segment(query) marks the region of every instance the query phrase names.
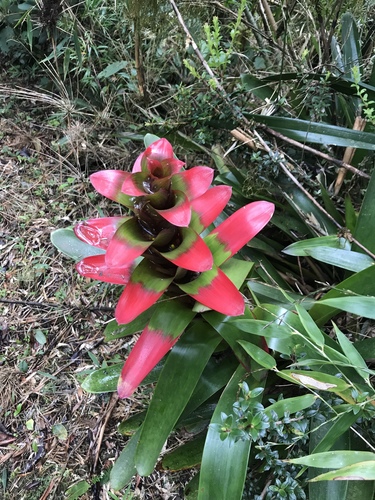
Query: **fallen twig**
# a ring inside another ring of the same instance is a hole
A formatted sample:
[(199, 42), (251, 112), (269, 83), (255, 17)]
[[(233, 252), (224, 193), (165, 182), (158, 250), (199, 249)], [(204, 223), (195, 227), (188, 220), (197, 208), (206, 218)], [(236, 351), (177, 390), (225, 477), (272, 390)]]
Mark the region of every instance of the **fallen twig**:
[(280, 133), (268, 127), (264, 127), (263, 130), (271, 135), (291, 144), (305, 151), (307, 151), (328, 161), (335, 164), (344, 169), (350, 171), (354, 174), (368, 179), (371, 177), (364, 172), (345, 162), (338, 159), (334, 158), (327, 154), (313, 148), (297, 141), (287, 137)]
[[(279, 165), (284, 172), (292, 181), (305, 195), (327, 218), (331, 220), (334, 225), (341, 231), (348, 233), (347, 229), (339, 224), (315, 199), (302, 185), (288, 169), (285, 165), (283, 161), (278, 160)], [(351, 235), (350, 236), (350, 241), (355, 243), (359, 247), (368, 255), (375, 260), (375, 255)], [(260, 143), (265, 149), (268, 153), (273, 154), (272, 150), (262, 138), (257, 131), (253, 131), (254, 135), (256, 136)]]

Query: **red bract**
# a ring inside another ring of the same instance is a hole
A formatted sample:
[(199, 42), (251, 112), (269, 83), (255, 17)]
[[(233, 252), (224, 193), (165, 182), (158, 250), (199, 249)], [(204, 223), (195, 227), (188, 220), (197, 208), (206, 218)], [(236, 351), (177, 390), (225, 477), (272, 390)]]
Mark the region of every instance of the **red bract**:
[[(268, 223), (274, 211), (274, 204), (264, 201), (255, 202), (243, 207), (203, 238), (199, 234), (214, 221), (226, 205), (231, 195), (231, 188), (227, 186), (210, 187), (214, 171), (208, 167), (194, 167), (189, 170), (182, 170), (184, 163), (175, 158), (171, 144), (165, 139), (160, 139), (149, 146), (137, 159), (131, 173), (113, 170), (99, 172), (91, 176), (91, 181), (98, 192), (132, 210), (133, 216), (92, 219), (76, 226), (75, 233), (81, 240), (107, 251), (104, 255), (84, 258), (77, 266), (78, 272), (84, 276), (125, 286), (115, 311), (116, 320), (121, 324), (130, 322), (160, 299), (167, 291), (174, 304), (173, 315), (177, 304), (184, 302), (184, 308), (180, 313), (179, 321), (175, 324), (172, 316), (159, 324), (155, 318), (153, 329), (148, 324), (125, 365), (119, 384), (119, 397), (128, 397), (147, 374), (176, 341), (193, 316), (192, 307), (194, 300), (225, 315), (241, 315), (244, 311), (244, 301), (241, 294), (219, 266), (236, 253)], [(186, 309), (186, 294), (191, 297), (191, 306)]]
[(118, 385), (118, 394), (120, 398), (125, 398), (130, 396), (150, 371), (150, 366), (154, 367), (178, 340), (178, 337), (166, 336), (163, 330), (153, 330), (146, 326), (136, 344), (130, 353), (122, 370)]

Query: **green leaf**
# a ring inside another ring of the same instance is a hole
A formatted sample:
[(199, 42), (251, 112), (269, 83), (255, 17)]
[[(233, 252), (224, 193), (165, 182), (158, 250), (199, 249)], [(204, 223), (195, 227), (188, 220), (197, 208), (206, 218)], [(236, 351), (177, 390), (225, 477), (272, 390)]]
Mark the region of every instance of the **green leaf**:
[[(353, 236), (357, 240), (372, 253), (375, 254), (375, 238), (373, 237), (375, 229), (375, 170), (373, 170), (365, 195), (357, 221)], [(363, 252), (363, 250), (354, 244), (353, 247), (356, 251)]]
[(68, 434), (67, 430), (64, 425), (60, 424), (56, 424), (52, 426), (52, 432), (54, 436), (63, 441), (64, 441), (68, 438)]
[(355, 228), (357, 224), (357, 214), (350, 198), (347, 194), (345, 197), (345, 225), (353, 235)]
[(75, 21), (73, 28), (73, 38), (76, 56), (80, 68), (82, 65), (82, 55), (80, 43), (79, 34), (77, 28), (77, 24)]
[(307, 142), (345, 147), (351, 147), (359, 149), (365, 149), (371, 151), (375, 151), (375, 134), (368, 132), (363, 132), (323, 123), (318, 123), (292, 118), (273, 116), (261, 115), (246, 113), (247, 116), (256, 122), (264, 124), (276, 131), (288, 137), (303, 143)]
[(275, 412), (279, 418), (283, 417), (285, 413), (292, 414), (303, 410), (313, 405), (317, 398), (317, 396), (310, 394), (305, 394), (307, 395), (293, 397), (277, 401), (264, 409), (264, 413), (270, 417), (272, 412)]
[[(246, 368), (250, 369), (249, 358), (244, 352), (237, 342), (239, 340), (245, 339), (246, 335), (234, 324), (230, 322), (231, 317), (222, 315), (221, 313), (213, 312), (204, 313), (204, 318), (222, 337), (226, 341), (233, 351), (238, 359)], [(253, 317), (249, 309), (245, 307), (245, 312), (244, 316), (250, 319)]]
[[(342, 297), (351, 292), (354, 294), (375, 295), (375, 266), (372, 266), (362, 271), (357, 273), (338, 284), (324, 296), (324, 299), (328, 299)], [(315, 305), (309, 311), (312, 318), (316, 321), (317, 325), (323, 325), (336, 314), (341, 310), (338, 308), (333, 309), (333, 308), (322, 303), (322, 301), (317, 301)]]
[(314, 321), (308, 313), (298, 304), (295, 305), (296, 309), (302, 324), (305, 330), (313, 342), (320, 347), (324, 347), (324, 337), (322, 333)]
[(340, 238), (336, 236), (327, 236), (325, 237), (319, 237), (297, 242), (290, 245), (283, 250), (283, 253), (295, 256), (310, 256), (320, 261), (355, 272), (358, 272), (370, 266), (375, 264), (374, 260), (369, 256), (362, 253), (351, 251), (351, 244), (344, 238)]
[(41, 329), (36, 329), (34, 333), (35, 339), (40, 345), (42, 345), (46, 344), (47, 340), (46, 336), (45, 335)]
[(195, 321), (191, 326), (181, 337), (170, 353), (160, 376), (143, 425), (139, 443), (136, 454), (136, 465), (139, 475), (149, 475), (153, 470), (161, 450), (165, 442), (186, 406), (203, 371), (212, 353), (220, 341), (220, 338), (214, 330), (210, 328), (202, 321)]
[(368, 338), (355, 342), (354, 345), (355, 347), (361, 356), (366, 360), (374, 359), (375, 357), (375, 338)]
[(363, 317), (371, 319), (375, 319), (375, 296), (371, 297), (365, 296), (360, 296), (348, 296), (336, 298), (328, 299), (322, 299), (320, 303), (327, 306), (354, 314)]
[(293, 335), (292, 330), (290, 327), (282, 325), (272, 322), (253, 319), (234, 319), (229, 322), (234, 323), (240, 330), (269, 339), (275, 338), (276, 339), (289, 339)]
[[(199, 487), (198, 500), (241, 500), (247, 469), (250, 447), (250, 441), (238, 441), (234, 443), (229, 439), (221, 440), (219, 432), (214, 427), (210, 427), (207, 436), (202, 459)], [(239, 366), (223, 393), (218, 403), (211, 421), (212, 424), (221, 424), (221, 413), (231, 414), (233, 402), (237, 399), (238, 385), (245, 378), (246, 373), (243, 367)], [(250, 388), (259, 387), (259, 382), (250, 376), (246, 380)]]
[(100, 72), (97, 76), (98, 79), (107, 78), (108, 78), (114, 75), (125, 68), (128, 64), (128, 62), (126, 61), (116, 61), (116, 62), (109, 64), (105, 69)]
[[(353, 411), (346, 413), (338, 414), (336, 418), (323, 423), (319, 417), (313, 417), (310, 426), (311, 432), (309, 445), (310, 453), (313, 454), (328, 451), (332, 449), (337, 450), (345, 450), (349, 449), (350, 443), (350, 435), (349, 428), (358, 417), (354, 417)], [(348, 484), (344, 482), (335, 482), (325, 482), (309, 483), (309, 498), (313, 500), (315, 499), (346, 500), (346, 496), (348, 488)], [(317, 468), (309, 468), (308, 475), (310, 479), (320, 474), (321, 470)]]
[(161, 463), (162, 468), (165, 470), (177, 471), (198, 466), (201, 463), (202, 455), (206, 437), (206, 433), (202, 433), (190, 441), (164, 456)]
[[(345, 500), (358, 500), (371, 499), (375, 498), (375, 481), (358, 481), (354, 480), (348, 482), (347, 494)], [(312, 484), (328, 484), (326, 483), (318, 482), (316, 483), (309, 483)]]
[(114, 319), (108, 323), (104, 331), (104, 337), (106, 341), (109, 341), (131, 335), (143, 331), (143, 330), (149, 321), (157, 306), (157, 304), (155, 304), (139, 315), (132, 321), (126, 324), (118, 324), (116, 320)]
[(213, 357), (209, 360), (185, 409), (180, 418), (178, 424), (183, 425), (183, 420), (195, 410), (199, 407), (218, 391), (227, 384), (238, 365), (238, 361), (235, 356), (231, 354), (231, 355), (219, 358)]
[(111, 471), (110, 476), (110, 485), (114, 490), (119, 490), (128, 484), (134, 475), (137, 473), (134, 460), (135, 454), (141, 431), (141, 426), (131, 438), (130, 438), (125, 447), (116, 461)]
[[(314, 454), (329, 451), (335, 444), (340, 437), (358, 420), (359, 416), (350, 411), (351, 412), (346, 412), (339, 415), (336, 418), (333, 422), (329, 421), (320, 428), (320, 422), (318, 423), (320, 432), (319, 439), (316, 439), (317, 443), (313, 449), (309, 448), (313, 455)], [(314, 442), (312, 440), (311, 444)]]
[(245, 90), (249, 91), (259, 98), (263, 100), (270, 99), (276, 94), (275, 90), (271, 87), (266, 85), (263, 81), (248, 73), (241, 75), (241, 80), (242, 86)]
[(280, 229), (290, 238), (295, 241), (296, 235), (301, 234), (306, 234), (306, 227), (303, 221), (299, 216), (299, 214), (296, 216), (292, 215), (284, 210), (283, 210), (282, 214), (275, 213), (272, 218), (272, 224)]
[(303, 220), (310, 233), (316, 235), (336, 235), (337, 231), (336, 225), (296, 186), (289, 183), (282, 185), (284, 195), (291, 206), (296, 212), (298, 216)]
[(342, 226), (344, 225), (344, 222), (342, 214), (338, 211), (336, 207), (337, 203), (333, 200), (331, 195), (327, 190), (321, 183), (320, 186), (320, 190), (321, 196), (323, 200), (324, 206), (327, 212)]
[[(27, 430), (32, 431), (34, 430), (34, 425), (35, 423), (33, 419), (28, 419), (30, 420), (27, 420), (25, 424), (27, 429)], [(56, 424), (59, 425), (61, 424)]]
[(208, 426), (211, 419), (220, 395), (217, 393), (210, 398), (200, 406), (193, 411), (189, 413), (188, 417), (181, 416), (175, 427), (176, 429), (180, 429), (184, 432), (192, 433), (193, 434), (201, 431)]
[(56, 248), (66, 256), (72, 258), (77, 261), (79, 261), (86, 257), (94, 255), (104, 254), (105, 250), (98, 248), (92, 246), (78, 239), (74, 233), (73, 228), (66, 228), (62, 229), (57, 229), (51, 233), (51, 241)]
[(241, 340), (236, 341), (240, 344), (251, 357), (253, 359), (261, 366), (267, 369), (271, 370), (276, 368), (276, 363), (275, 359), (261, 348), (249, 342)]
[[(280, 325), (282, 327), (282, 331), (287, 327), (290, 331), (295, 330), (303, 333), (303, 328), (298, 316), (284, 307), (278, 305), (268, 304), (263, 304), (252, 311), (252, 316), (273, 325), (272, 329)], [(300, 337), (292, 332), (288, 338), (279, 338), (276, 336), (267, 337), (267, 346), (271, 349), (286, 355), (291, 355), (294, 349), (294, 347), (297, 343), (301, 343)]]
[(334, 235), (330, 236), (324, 236), (313, 238), (308, 239), (296, 242), (283, 249), (283, 253), (294, 256), (308, 256), (311, 254), (309, 252), (314, 249), (323, 247), (328, 249), (329, 248), (345, 250), (350, 250), (351, 246), (348, 240), (344, 238)]
[(67, 48), (64, 53), (63, 64), (63, 79), (65, 80), (67, 76), (69, 70), (70, 58), (70, 52), (69, 48)]
[(334, 327), (336, 335), (342, 350), (346, 356), (349, 361), (353, 366), (362, 378), (364, 378), (367, 383), (370, 383), (369, 379), (369, 375), (367, 371), (367, 366), (364, 360), (352, 343), (349, 340), (339, 329), (335, 323)]
[(17, 8), (22, 11), (33, 10), (35, 6), (26, 2), (24, 2), (17, 5)]
[(318, 248), (314, 248), (310, 250), (306, 249), (304, 254), (314, 258), (319, 261), (353, 272), (359, 272), (375, 264), (375, 261), (368, 255), (357, 252), (338, 249), (334, 249), (326, 247), (322, 247)]
[(254, 262), (245, 261), (237, 258), (231, 258), (220, 266), (221, 269), (232, 282), (233, 282), (237, 289), (240, 289), (254, 265)]
[(199, 484), (200, 474), (198, 471), (190, 481), (185, 487), (184, 494), (184, 500), (197, 500), (198, 498)]
[(145, 148), (149, 147), (150, 145), (160, 139), (160, 137), (150, 133), (146, 133), (144, 137), (144, 142)]
[(250, 279), (247, 284), (250, 291), (254, 293), (257, 299), (261, 302), (269, 304), (287, 304), (289, 297), (293, 302), (303, 301), (303, 305), (305, 309), (309, 309), (315, 304), (315, 300), (297, 293), (274, 286), (254, 280)]
[(340, 468), (352, 465), (358, 462), (371, 461), (375, 461), (375, 453), (364, 451), (340, 450), (338, 451), (333, 451), (314, 454), (299, 458), (286, 460), (288, 462), (295, 464), (321, 468)]
[(361, 462), (345, 467), (319, 475), (310, 480), (311, 482), (333, 480), (340, 480), (373, 481), (375, 480), (375, 461), (369, 461), (367, 462)]
[(66, 500), (76, 500), (87, 492), (90, 488), (90, 484), (86, 481), (82, 480), (68, 488), (65, 493), (66, 497)]
[[(345, 77), (347, 78), (338, 77), (335, 75), (327, 75), (325, 79), (326, 83), (329, 84), (332, 89), (343, 94), (351, 96), (355, 96), (357, 92), (353, 86), (354, 80), (351, 78)], [(296, 73), (282, 73), (284, 74), (277, 73), (262, 79), (265, 83), (277, 81), (277, 82), (295, 80), (301, 81), (301, 79), (320, 81), (322, 77), (322, 73), (313, 73), (303, 74), (294, 72)], [(359, 88), (367, 91), (370, 100), (375, 100), (375, 86), (362, 82), (358, 82)], [(343, 64), (340, 68), (341, 72), (345, 70)]]
[[(97, 393), (116, 392), (118, 381), (123, 365), (122, 363), (118, 363), (111, 366), (96, 370), (87, 376), (81, 385), (84, 390), (90, 393)], [(163, 367), (163, 361), (161, 361), (147, 376), (139, 385), (147, 385), (157, 381)]]
[(279, 376), (287, 380), (315, 390), (322, 390), (336, 393), (340, 393), (344, 391), (349, 387), (347, 383), (340, 378), (320, 372), (301, 370), (285, 370), (277, 372)]
[(347, 12), (343, 14), (341, 21), (342, 27), (341, 31), (342, 43), (342, 48), (344, 71), (348, 77), (352, 77), (352, 68), (355, 66), (362, 67), (361, 56), (360, 40), (356, 23), (356, 21), (351, 13)]
[(128, 418), (124, 421), (120, 423), (117, 430), (121, 434), (125, 436), (132, 436), (139, 428), (143, 424), (147, 411), (145, 410), (140, 412), (133, 414)]

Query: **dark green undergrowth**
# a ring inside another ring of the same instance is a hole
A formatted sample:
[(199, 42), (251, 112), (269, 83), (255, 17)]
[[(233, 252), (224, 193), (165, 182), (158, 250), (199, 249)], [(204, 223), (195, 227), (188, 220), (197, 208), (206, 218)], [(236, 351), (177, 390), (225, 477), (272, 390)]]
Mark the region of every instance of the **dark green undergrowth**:
[[(130, 170), (147, 133), (167, 138), (188, 166), (206, 164), (216, 168), (216, 183), (231, 185), (234, 193), (223, 217), (259, 198), (274, 202), (277, 209), (270, 225), (241, 251), (241, 259), (254, 263), (241, 289), (249, 304), (249, 315), (238, 320), (203, 312), (198, 321), (220, 339), (189, 396), (166, 379), (175, 354), (172, 349), (166, 370), (155, 373), (151, 382), (162, 388), (172, 406), (175, 390), (179, 390), (180, 417), (172, 423), (153, 402), (149, 385), (140, 388), (140, 401), (129, 419), (115, 411), (121, 435), (114, 454), (102, 460), (103, 470), (83, 470), (81, 480), (68, 469), (58, 493), (72, 499), (101, 493), (108, 498), (155, 498), (165, 486), (169, 498), (194, 498), (297, 499), (373, 500), (375, 472), (374, 455), (364, 455), (356, 462), (349, 453), (374, 453), (374, 305), (375, 221), (374, 186), (375, 119), (374, 8), (372, 1), (348, 2), (250, 2), (243, 0), (189, 2), (103, 1), (23, 2), (8, 0), (0, 5), (0, 104), (3, 127), (0, 138), (2, 155), (16, 166), (22, 191), (29, 183), (35, 193), (17, 223), (25, 229), (39, 216), (42, 229), (68, 227), (84, 218), (111, 213), (112, 207), (102, 203), (87, 183), (87, 174), (106, 168)], [(112, 324), (113, 332), (104, 331), (105, 347), (98, 357), (94, 341), (92, 365), (78, 380), (89, 393), (114, 392), (122, 364), (124, 337), (139, 332), (144, 326), (130, 325), (127, 330)], [(136, 475), (134, 456), (138, 438), (143, 457), (163, 450), (147, 448), (148, 431), (139, 437), (147, 410), (161, 420), (160, 433), (168, 443), (150, 481)], [(99, 284), (81, 282), (52, 292), (55, 299), (70, 304), (74, 296), (96, 296), (95, 305), (112, 308), (118, 294)], [(40, 281), (53, 266), (51, 259), (59, 259), (44, 239), (33, 241), (33, 266), (37, 251), (41, 260), (34, 274)], [(11, 472), (5, 467), (2, 478), (3, 490), (11, 500), (20, 469)], [(228, 464), (225, 474), (215, 476), (215, 455)], [(95, 327), (99, 337), (113, 313), (109, 310)], [(341, 480), (310, 480), (336, 469)], [(37, 289), (24, 287), (26, 300), (37, 301)], [(2, 197), (7, 224), (16, 217)], [(14, 364), (0, 345), (2, 367)], [(104, 383), (96, 370), (108, 370), (113, 370)], [(267, 339), (268, 353), (259, 348), (259, 337)], [(15, 249), (25, 259), (25, 239)], [(0, 298), (10, 298), (4, 278)], [(9, 192), (11, 175), (4, 180), (3, 192)], [(223, 377), (215, 390), (206, 388), (219, 377)], [(44, 481), (37, 485), (42, 495), (49, 486)], [(47, 161), (53, 164), (53, 176), (48, 178)], [(99, 318), (84, 317), (86, 327)], [(23, 169), (35, 176), (21, 180)], [(96, 399), (92, 412), (103, 411)], [(321, 461), (314, 465), (312, 457), (320, 453)], [(182, 336), (178, 347), (189, 349)], [(124, 473), (121, 460), (125, 460), (130, 471)], [(26, 377), (32, 372), (29, 364), (23, 369)], [(169, 485), (181, 481), (178, 491)], [(78, 328), (82, 343), (86, 332)], [(186, 352), (192, 367), (195, 358)]]

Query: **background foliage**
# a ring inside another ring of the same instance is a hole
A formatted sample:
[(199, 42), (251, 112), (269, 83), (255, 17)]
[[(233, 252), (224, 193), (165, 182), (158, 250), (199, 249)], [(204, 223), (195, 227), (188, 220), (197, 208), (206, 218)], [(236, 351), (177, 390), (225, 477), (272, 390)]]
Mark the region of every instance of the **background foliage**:
[[(207, 312), (180, 341), (180, 347), (203, 378), (192, 381), (189, 394), (168, 384), (170, 370), (175, 376), (186, 377), (187, 371), (174, 372), (173, 350), (161, 374), (157, 371), (149, 382), (159, 381), (155, 391), (162, 391), (181, 412), (165, 424), (161, 435), (166, 439), (171, 431), (196, 438), (162, 457), (161, 467), (167, 471), (202, 465), (200, 485), (227, 493), (227, 498), (351, 498), (372, 499), (374, 488), (374, 398), (372, 365), (375, 345), (373, 332), (374, 306), (375, 215), (373, 166), (375, 143), (374, 5), (371, 0), (330, 2), (252, 1), (194, 2), (145, 1), (17, 2), (10, 0), (0, 5), (1, 104), (3, 117), (28, 131), (29, 145), (1, 151), (37, 175), (37, 162), (46, 157), (60, 161), (61, 187), (40, 185), (42, 199), (48, 190), (69, 193), (79, 185), (81, 196), (55, 208), (53, 226), (70, 225), (93, 212), (94, 196), (90, 190), (87, 206), (82, 201), (87, 195), (86, 175), (101, 168), (130, 168), (146, 132), (166, 137), (193, 163), (216, 165), (220, 182), (232, 185), (234, 193), (227, 214), (256, 198), (275, 201), (278, 209), (270, 227), (241, 253), (243, 258), (254, 262), (244, 289), (253, 313), (238, 322)], [(112, 489), (102, 486), (112, 498), (127, 498), (125, 489), (117, 496), (115, 490), (124, 488), (134, 472), (132, 465), (126, 478), (120, 466), (151, 456), (148, 446), (136, 447), (144, 414), (136, 413), (119, 426), (123, 435), (132, 436), (112, 471)], [(84, 383), (84, 388), (101, 394), (115, 389), (121, 363), (107, 366), (107, 358), (92, 363), (110, 374), (105, 380), (94, 371)], [(205, 364), (188, 352), (189, 336), (199, 336), (200, 329), (209, 330), (213, 342)], [(328, 471), (320, 469), (324, 462), (328, 469), (343, 469), (342, 476), (368, 474), (369, 481), (306, 482)], [(233, 461), (235, 471), (215, 486), (214, 459), (222, 452), (226, 462)], [(96, 483), (89, 471), (83, 481), (73, 484), (67, 498), (83, 497)], [(110, 322), (104, 334), (108, 341), (138, 332), (141, 324), (119, 330)], [(153, 442), (151, 431), (141, 430), (157, 458), (163, 443)], [(184, 491), (187, 498), (197, 498), (198, 480), (193, 478)], [(152, 401), (146, 422), (162, 418)], [(268, 354), (257, 347), (260, 335), (265, 337), (272, 351)], [(149, 387), (141, 390), (142, 411), (148, 406)], [(238, 367), (238, 358), (253, 370), (250, 378)], [(318, 453), (332, 453), (319, 459), (317, 469), (313, 456)], [(113, 292), (104, 289), (105, 300), (110, 304)], [(5, 285), (1, 297), (13, 298)], [(3, 473), (4, 491), (10, 482)], [(42, 270), (37, 279), (48, 281)], [(43, 131), (42, 139), (35, 131), (39, 126)], [(101, 484), (108, 485), (108, 478), (100, 477)], [(351, 452), (373, 454), (352, 456)], [(18, 424), (9, 423), (15, 433)], [(16, 406), (10, 413), (16, 419)]]

